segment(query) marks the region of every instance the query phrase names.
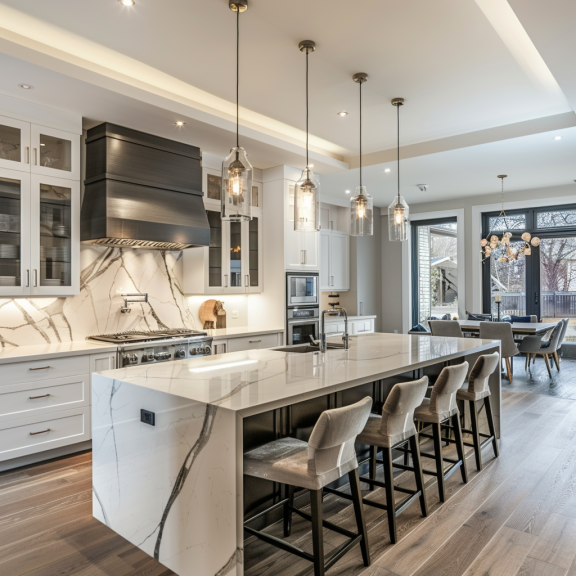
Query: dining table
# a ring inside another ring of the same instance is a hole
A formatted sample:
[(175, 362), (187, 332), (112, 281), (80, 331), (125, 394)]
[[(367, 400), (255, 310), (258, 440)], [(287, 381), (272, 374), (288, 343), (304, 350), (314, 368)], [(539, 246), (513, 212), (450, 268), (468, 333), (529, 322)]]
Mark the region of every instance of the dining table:
[[(515, 336), (540, 335), (544, 335), (555, 327), (558, 323), (542, 323), (515, 322), (511, 323), (512, 331)], [(459, 323), (463, 332), (472, 333), (472, 334), (479, 333), (481, 321), (469, 320), (458, 320)]]

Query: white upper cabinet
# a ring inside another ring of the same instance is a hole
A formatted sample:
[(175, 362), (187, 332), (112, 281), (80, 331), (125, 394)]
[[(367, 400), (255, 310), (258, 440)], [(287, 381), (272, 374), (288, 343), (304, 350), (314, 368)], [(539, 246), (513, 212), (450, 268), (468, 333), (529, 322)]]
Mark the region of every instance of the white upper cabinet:
[(294, 231), (294, 184), (287, 183), (287, 191), (285, 195), (285, 212), (288, 216), (285, 223), (285, 260), (286, 270), (293, 271), (319, 271), (319, 232)]
[(18, 120), (0, 116), (0, 168), (5, 168), (29, 172), (31, 155), (30, 144), (30, 123)]
[(320, 244), (321, 249), (320, 256), (320, 290), (332, 290), (347, 291), (350, 287), (349, 239), (348, 228), (349, 208), (322, 203), (321, 208), (321, 222), (322, 226)]
[(44, 176), (51, 176), (79, 181), (80, 175), (80, 136), (64, 131), (32, 124), (31, 129), (31, 169), (32, 173)]

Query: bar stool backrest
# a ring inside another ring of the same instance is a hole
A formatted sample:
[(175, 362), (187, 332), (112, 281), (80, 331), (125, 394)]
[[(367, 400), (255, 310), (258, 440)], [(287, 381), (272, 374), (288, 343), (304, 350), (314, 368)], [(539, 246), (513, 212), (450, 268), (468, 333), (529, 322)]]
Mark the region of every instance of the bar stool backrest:
[(426, 393), (429, 381), (427, 375), (422, 378), (414, 381), (397, 383), (393, 387), (384, 404), (383, 409), (380, 430), (384, 435), (391, 437), (401, 437), (400, 439), (408, 438), (416, 433), (414, 422), (414, 412), (417, 407), (421, 405)]
[(460, 326), (457, 321), (449, 320), (430, 320), (429, 323), (430, 329), (433, 336), (459, 337), (462, 338), (463, 334)]
[(469, 365), (467, 361), (461, 364), (444, 367), (433, 387), (430, 398), (430, 411), (441, 414), (449, 412), (457, 408), (456, 399), (456, 393), (463, 386), (468, 371)]
[(313, 430), (308, 443), (308, 472), (317, 475), (321, 475), (346, 465), (352, 461), (356, 462), (356, 455), (354, 447), (356, 438), (363, 430), (369, 417), (373, 402), (371, 397), (367, 397), (352, 405), (325, 411), (321, 414)]
[(480, 356), (475, 363), (469, 376), (468, 383), (468, 391), (478, 393), (489, 391), (489, 378), (498, 366), (500, 359), (498, 351), (493, 353)]
[(481, 339), (497, 340), (501, 340), (501, 353), (503, 358), (509, 358), (515, 355), (517, 347), (514, 341), (512, 326), (510, 322), (481, 322), (479, 335)]

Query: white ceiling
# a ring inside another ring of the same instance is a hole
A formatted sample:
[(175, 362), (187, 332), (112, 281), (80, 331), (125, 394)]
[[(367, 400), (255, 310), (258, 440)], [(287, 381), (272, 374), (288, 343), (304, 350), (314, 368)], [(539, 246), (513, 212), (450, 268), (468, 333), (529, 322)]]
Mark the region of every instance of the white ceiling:
[[(310, 56), (312, 157), (316, 170), (324, 175), (322, 192), (338, 195), (357, 184), (357, 170), (346, 171), (348, 164), (356, 167), (358, 150), (358, 86), (351, 81), (353, 72), (364, 71), (371, 77), (364, 89), (364, 151), (370, 153), (364, 175), (378, 206), (390, 203), (396, 181), (382, 170), (396, 153), (395, 111), (389, 99), (399, 95), (407, 99), (402, 111), (403, 178), (409, 203), (485, 192), (493, 188), (493, 175), (508, 171), (510, 189), (554, 185), (573, 180), (574, 136), (576, 97), (572, 60), (566, 55), (575, 49), (570, 27), (576, 7), (571, 0), (547, 0), (545, 10), (540, 0), (418, 0), (402, 3), (385, 0), (291, 0), (249, 0), (250, 8), (241, 18), (241, 92), (243, 141), (255, 166), (265, 168), (279, 164), (303, 165), (304, 57), (297, 49), (298, 40), (313, 38), (319, 49)], [(207, 152), (224, 156), (233, 142), (235, 83), (235, 15), (227, 9), (228, 0), (137, 0), (133, 8), (122, 7), (117, 0), (0, 0), (0, 92), (82, 114), (87, 125), (106, 120), (198, 145)], [(557, 145), (546, 131), (556, 125), (566, 131), (567, 137)], [(15, 87), (19, 82), (31, 82), (37, 89), (27, 93)], [(422, 182), (431, 185), (425, 196), (412, 186)], [(185, 129), (177, 132), (172, 124), (177, 118), (186, 121)], [(335, 114), (341, 109), (350, 112), (344, 119)]]

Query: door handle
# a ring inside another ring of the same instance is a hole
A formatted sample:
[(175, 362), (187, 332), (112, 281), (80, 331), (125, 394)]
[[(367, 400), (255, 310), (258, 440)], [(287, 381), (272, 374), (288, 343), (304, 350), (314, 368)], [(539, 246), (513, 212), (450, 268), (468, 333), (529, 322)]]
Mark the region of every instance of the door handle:
[(27, 146), (26, 149), (26, 158), (25, 163), (28, 164), (30, 163), (30, 147)]
[(539, 302), (539, 293), (536, 291), (534, 294), (534, 303), (537, 305)]
[(249, 343), (260, 343), (263, 341), (259, 340), (251, 340), (253, 341), (249, 341)]
[(304, 265), (306, 265), (307, 261), (307, 250), (302, 251), (304, 252)]
[(47, 429), (42, 431), (36, 432), (30, 432), (30, 435), (35, 435), (47, 433), (51, 431), (49, 428)]
[(51, 368), (51, 366), (42, 366), (44, 367), (30, 368), (28, 369), (31, 371), (33, 371), (46, 370)]
[(34, 396), (28, 398), (31, 400), (45, 398), (50, 396), (50, 394), (44, 394), (46, 395)]
[(30, 270), (28, 269), (25, 271), (27, 272), (27, 276), (26, 287), (30, 287)]
[(224, 275), (225, 281), (225, 285), (223, 286), (227, 288), (228, 286), (228, 275)]
[(36, 165), (38, 164), (37, 155), (37, 148), (35, 148), (33, 149), (34, 153), (34, 164)]
[(300, 264), (303, 265), (304, 263), (304, 253), (303, 255), (304, 251), (302, 249), (300, 252)]
[(249, 285), (249, 275), (245, 275), (245, 287), (248, 287)]
[(34, 287), (37, 287), (38, 285), (38, 273), (37, 269), (34, 269)]

